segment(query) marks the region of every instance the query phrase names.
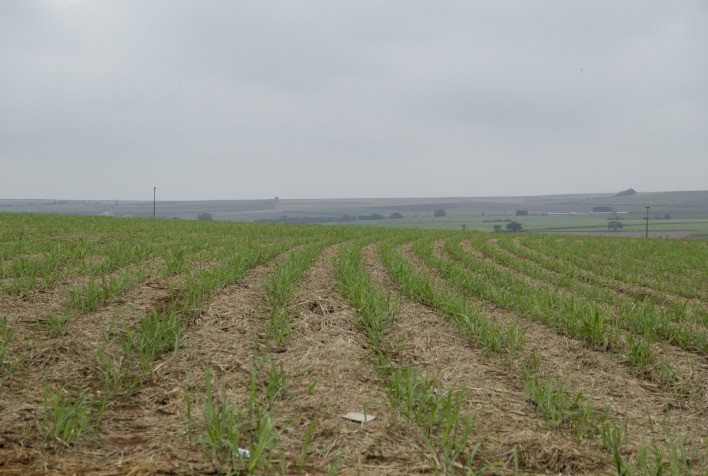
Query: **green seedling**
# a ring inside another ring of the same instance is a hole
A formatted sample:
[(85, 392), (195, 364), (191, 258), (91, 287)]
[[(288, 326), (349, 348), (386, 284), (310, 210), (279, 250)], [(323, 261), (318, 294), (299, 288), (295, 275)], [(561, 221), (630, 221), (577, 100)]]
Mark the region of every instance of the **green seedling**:
[(91, 403), (86, 390), (77, 395), (73, 396), (62, 390), (53, 392), (50, 396), (49, 391), (45, 391), (43, 429), (47, 436), (67, 446), (74, 446), (88, 435), (92, 426)]
[(71, 313), (70, 309), (66, 309), (60, 313), (50, 313), (42, 323), (46, 328), (50, 335), (55, 338), (59, 337), (65, 334), (67, 327), (71, 320)]
[(309, 446), (313, 438), (317, 418), (313, 418), (308, 425), (305, 431), (305, 435), (303, 439), (303, 445), (300, 458), (298, 465), (300, 471), (303, 471), (305, 466), (307, 462)]

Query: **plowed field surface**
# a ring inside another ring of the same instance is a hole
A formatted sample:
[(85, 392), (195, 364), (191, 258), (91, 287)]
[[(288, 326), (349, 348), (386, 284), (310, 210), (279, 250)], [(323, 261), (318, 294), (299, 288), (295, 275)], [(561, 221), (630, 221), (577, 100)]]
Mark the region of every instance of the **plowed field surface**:
[[(547, 474), (705, 474), (708, 470), (708, 243), (704, 241), (662, 240), (295, 225), (266, 225), (0, 214), (0, 474)], [(349, 413), (358, 413), (366, 422), (344, 418)]]

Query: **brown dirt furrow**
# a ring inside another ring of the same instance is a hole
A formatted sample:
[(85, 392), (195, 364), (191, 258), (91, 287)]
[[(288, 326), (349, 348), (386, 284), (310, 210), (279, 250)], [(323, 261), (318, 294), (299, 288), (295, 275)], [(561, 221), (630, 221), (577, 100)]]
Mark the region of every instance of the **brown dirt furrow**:
[[(474, 410), (476, 423), (472, 437), (473, 441), (485, 441), (484, 460), (501, 462), (506, 471), (512, 469), (514, 447), (518, 450), (520, 463), (525, 472), (540, 473), (553, 472), (611, 474), (612, 468), (608, 455), (598, 450), (596, 445), (575, 443), (569, 433), (564, 430), (549, 430), (546, 422), (527, 401), (514, 371), (497, 358), (486, 354), (471, 342), (460, 335), (455, 325), (435, 311), (423, 305), (401, 297), (400, 316), (392, 326), (391, 339), (406, 343), (400, 356), (401, 362), (416, 366), (437, 379), (447, 388), (457, 388), (466, 391), (469, 408)], [(388, 275), (380, 260), (377, 244), (364, 248), (365, 265), (375, 284), (383, 289), (396, 290), (397, 286)]]
[[(356, 326), (356, 312), (346, 304), (338, 292), (334, 263), (339, 246), (333, 246), (325, 249), (305, 276), (294, 297), (296, 308), (292, 321), (293, 333), (290, 341), (282, 353), (274, 354), (274, 358), (281, 364), (292, 383), (288, 390), (292, 398), (280, 405), (280, 412), (286, 420), (301, 421), (286, 443), (286, 450), (296, 460), (301, 451), (305, 428), (311, 419), (316, 418), (315, 434), (310, 447), (311, 460), (306, 469), (315, 472), (326, 472), (328, 465), (340, 463), (341, 474), (408, 474), (430, 470), (431, 466), (425, 455), (415, 431), (389, 410), (381, 378), (376, 375), (369, 362), (367, 343)], [(364, 425), (346, 420), (341, 416), (349, 412), (364, 412), (376, 415), (376, 420)], [(314, 389), (308, 392), (309, 386), (316, 382)]]
[(138, 390), (129, 400), (110, 409), (102, 427), (101, 437), (106, 441), (105, 451), (119, 456), (110, 462), (122, 472), (123, 457), (132, 462), (131, 470), (140, 473), (145, 472), (206, 473), (216, 469), (205, 455), (202, 445), (188, 437), (188, 399), (191, 403), (193, 418), (199, 432), (203, 416), (205, 392), (205, 371), (212, 373), (214, 393), (217, 401), (227, 400), (235, 405), (237, 411), (243, 409), (248, 401), (248, 388), (253, 360), (258, 356), (258, 344), (263, 335), (262, 318), (265, 302), (261, 286), (276, 262), (288, 255), (284, 253), (273, 262), (259, 265), (249, 271), (239, 282), (221, 290), (212, 297), (188, 328), (177, 351), (163, 357), (154, 368), (152, 380)]
[[(664, 442), (664, 429), (677, 430), (700, 451), (705, 454), (708, 435), (705, 430), (705, 422), (708, 417), (708, 399), (705, 392), (690, 399), (677, 400), (676, 395), (651, 382), (635, 377), (618, 355), (589, 348), (581, 342), (559, 334), (542, 324), (527, 320), (512, 312), (500, 309), (491, 304), (469, 297), (469, 301), (481, 305), (488, 315), (506, 326), (521, 322), (526, 330), (527, 347), (536, 350), (541, 357), (543, 372), (558, 382), (566, 381), (572, 391), (581, 393), (592, 402), (594, 406), (607, 411), (610, 416), (620, 421), (627, 421), (631, 444), (634, 448), (651, 441)], [(435, 274), (405, 246), (401, 251), (413, 264), (431, 274)], [(436, 253), (442, 253), (441, 245), (436, 243)], [(438, 275), (438, 284), (444, 283)]]

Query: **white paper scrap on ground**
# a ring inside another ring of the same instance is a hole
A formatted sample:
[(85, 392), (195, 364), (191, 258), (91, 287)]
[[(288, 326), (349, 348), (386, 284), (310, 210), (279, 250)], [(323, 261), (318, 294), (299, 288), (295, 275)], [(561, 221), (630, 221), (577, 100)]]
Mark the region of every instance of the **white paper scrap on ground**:
[(238, 456), (244, 458), (250, 458), (250, 453), (248, 449), (238, 448)]
[(369, 414), (365, 414), (357, 412), (350, 412), (342, 416), (344, 418), (353, 421), (363, 423), (367, 423), (377, 418), (373, 415)]

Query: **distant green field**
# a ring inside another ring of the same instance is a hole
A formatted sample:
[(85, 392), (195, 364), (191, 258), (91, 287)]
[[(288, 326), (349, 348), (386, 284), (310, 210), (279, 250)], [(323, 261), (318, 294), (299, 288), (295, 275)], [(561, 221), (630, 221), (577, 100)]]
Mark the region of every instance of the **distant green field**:
[[(464, 197), (365, 199), (321, 199), (305, 200), (283, 199), (188, 201), (157, 201), (156, 212), (158, 218), (194, 219), (202, 213), (209, 213), (217, 221), (249, 221), (336, 223), (345, 225), (384, 226), (399, 228), (430, 228), (492, 231), (495, 225), (501, 225), (504, 230), (508, 220), (520, 221), (525, 231), (535, 232), (611, 234), (607, 220), (617, 217), (623, 226), (618, 235), (635, 235), (645, 230), (646, 207), (649, 207), (650, 229), (652, 236), (708, 237), (708, 191), (678, 192), (639, 193), (622, 197), (614, 194), (589, 194), (513, 197)], [(150, 201), (73, 201), (51, 200), (0, 200), (0, 212), (12, 212), (49, 214), (151, 217), (154, 204)], [(596, 207), (610, 207), (613, 213), (592, 213)], [(384, 220), (358, 220), (373, 214), (382, 215)], [(433, 211), (440, 208), (446, 211), (446, 217), (433, 217)], [(388, 219), (394, 211), (403, 215), (403, 219)], [(518, 209), (529, 213), (525, 216), (515, 216)]]
[[(351, 224), (370, 226), (383, 226), (401, 228), (423, 228), (454, 229), (461, 230), (465, 224), (467, 230), (492, 231), (495, 225), (500, 225), (504, 231), (509, 219), (521, 223), (525, 231), (541, 232), (576, 233), (580, 232), (589, 233), (593, 232), (610, 233), (607, 216), (576, 216), (568, 215), (546, 216), (474, 216), (450, 215), (443, 217), (424, 216), (414, 217), (408, 217), (404, 215), (404, 219), (389, 219), (352, 222)], [(685, 218), (665, 220), (657, 220), (650, 217), (649, 228), (650, 234), (655, 235), (662, 232), (675, 232), (693, 234), (708, 234), (708, 218)], [(646, 224), (645, 219), (621, 219), (623, 227), (617, 234), (621, 234), (625, 232), (644, 232)]]

